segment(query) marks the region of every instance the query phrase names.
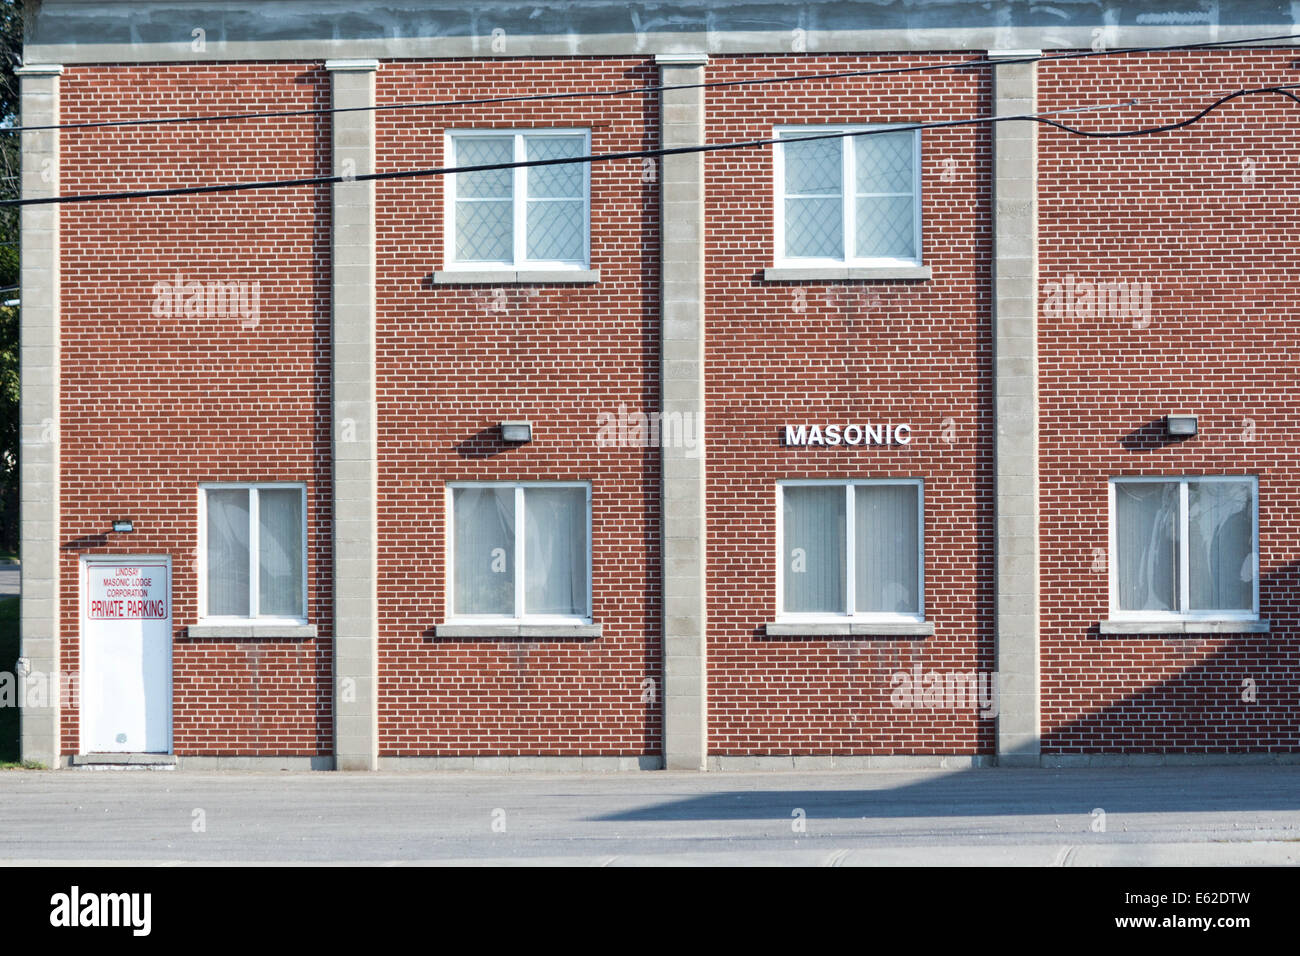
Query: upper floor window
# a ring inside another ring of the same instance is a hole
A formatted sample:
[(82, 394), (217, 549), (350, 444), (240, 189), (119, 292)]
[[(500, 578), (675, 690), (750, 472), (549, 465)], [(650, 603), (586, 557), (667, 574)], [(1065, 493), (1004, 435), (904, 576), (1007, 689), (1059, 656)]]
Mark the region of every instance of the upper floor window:
[(477, 482), (453, 484), (449, 489), (449, 620), (491, 620), (542, 623), (591, 623), (590, 485), (586, 483), (523, 483)]
[[(896, 266), (921, 265), (920, 130), (902, 129), (895, 132), (781, 143), (774, 150), (776, 187), (775, 206), (775, 244), (778, 265), (793, 266)], [(889, 129), (888, 125), (780, 128), (775, 133), (782, 140), (858, 130)]]
[[(566, 163), (557, 165), (477, 170), (447, 177), (448, 202), (446, 263), (447, 269), (585, 269), (589, 261), (589, 163)], [(456, 131), (447, 133), (447, 154), (450, 166), (467, 168), (589, 155), (589, 132), (582, 130)]]
[(924, 620), (923, 572), (922, 485), (918, 479), (881, 480), (809, 480), (781, 482), (778, 486), (779, 531), (778, 616), (792, 622), (847, 617), (879, 622), (918, 622)]
[(1116, 478), (1110, 482), (1111, 541), (1110, 580), (1112, 618), (1159, 620), (1258, 617), (1258, 546), (1257, 479), (1253, 477), (1187, 477), (1183, 478)]
[(306, 623), (306, 576), (305, 489), (302, 485), (277, 483), (257, 485), (239, 484), (204, 485), (200, 490), (199, 618), (204, 619), (253, 619), (297, 623)]

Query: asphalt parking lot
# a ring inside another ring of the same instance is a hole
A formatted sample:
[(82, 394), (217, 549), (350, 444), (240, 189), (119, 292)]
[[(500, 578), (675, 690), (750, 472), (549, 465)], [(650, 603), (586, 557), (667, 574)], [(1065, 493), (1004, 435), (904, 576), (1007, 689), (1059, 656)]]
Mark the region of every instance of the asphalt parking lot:
[(733, 865), (1282, 865), (1300, 863), (1300, 766), (1240, 768), (816, 772), (812, 773), (434, 774), (274, 773), (74, 770), (0, 773), (0, 801), (6, 831), (0, 854), (6, 864), (37, 863), (163, 865), (218, 863), (420, 864)]

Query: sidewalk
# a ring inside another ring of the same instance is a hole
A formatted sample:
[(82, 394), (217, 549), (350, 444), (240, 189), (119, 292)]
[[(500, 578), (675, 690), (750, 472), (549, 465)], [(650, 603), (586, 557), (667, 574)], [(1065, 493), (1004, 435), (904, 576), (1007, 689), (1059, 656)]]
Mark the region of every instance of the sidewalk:
[(0, 804), (6, 808), (6, 842), (0, 854), (8, 863), (293, 863), (515, 865), (1013, 865), (1036, 866), (1143, 865), (1280, 865), (1300, 863), (1300, 766), (1246, 768), (819, 772), (815, 773), (431, 774), (237, 773), (61, 771), (0, 773)]

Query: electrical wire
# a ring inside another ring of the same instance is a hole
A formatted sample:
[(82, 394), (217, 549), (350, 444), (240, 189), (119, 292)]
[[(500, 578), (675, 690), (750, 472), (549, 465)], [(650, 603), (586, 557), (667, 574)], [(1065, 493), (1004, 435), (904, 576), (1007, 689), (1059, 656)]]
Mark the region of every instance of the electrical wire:
[(293, 179), (231, 183), (18, 199), (0, 200), (0, 207), (44, 205), (206, 194), (372, 181), (385, 181), (500, 170), (639, 159), (753, 148), (789, 143), (881, 135), (915, 130), (944, 129), (1019, 121), (1037, 122), (1073, 135), (1100, 138), (1144, 136), (1189, 127), (1238, 97), (1270, 94), (1283, 96), (1300, 104), (1300, 98), (1290, 91), (1300, 89), (1300, 84), (1235, 90), (1219, 98), (1188, 119), (1158, 126), (1106, 132), (1082, 130), (1047, 118), (1067, 113), (1117, 109), (1134, 106), (1135, 102), (1065, 109), (1038, 114), (1020, 114), (894, 125), (866, 130), (842, 131), (795, 137), (768, 138), (725, 143), (631, 151), (494, 164), (402, 170), (351, 175), (305, 177)]
[(996, 59), (969, 60), (946, 63), (809, 74), (798, 74), (680, 84), (474, 98), (468, 99), (341, 107), (169, 117), (98, 120), (73, 123), (0, 127), (0, 133), (63, 131), (116, 127), (222, 122), (272, 118), (286, 118), (343, 113), (462, 107), (551, 100), (614, 97), (699, 89), (708, 89), (914, 73), (933, 71), (970, 69), (1017, 63), (1029, 63), (1158, 52), (1171, 52), (1277, 42), (1288, 40), (1300, 41), (1300, 33), (1173, 45), (1086, 51)]

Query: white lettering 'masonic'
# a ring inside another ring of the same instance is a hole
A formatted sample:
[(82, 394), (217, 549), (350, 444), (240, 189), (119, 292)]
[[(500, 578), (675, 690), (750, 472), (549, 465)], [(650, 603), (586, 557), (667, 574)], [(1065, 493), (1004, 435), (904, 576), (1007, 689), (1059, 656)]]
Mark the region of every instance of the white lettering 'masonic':
[(910, 425), (902, 424), (790, 425), (784, 425), (784, 444), (788, 446), (810, 446), (907, 445), (912, 439)]

